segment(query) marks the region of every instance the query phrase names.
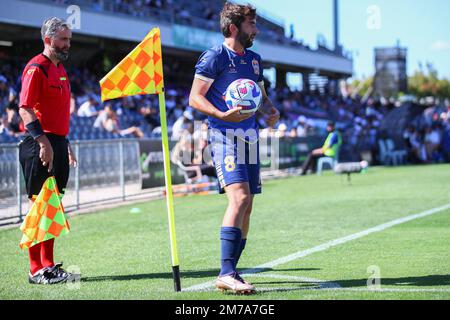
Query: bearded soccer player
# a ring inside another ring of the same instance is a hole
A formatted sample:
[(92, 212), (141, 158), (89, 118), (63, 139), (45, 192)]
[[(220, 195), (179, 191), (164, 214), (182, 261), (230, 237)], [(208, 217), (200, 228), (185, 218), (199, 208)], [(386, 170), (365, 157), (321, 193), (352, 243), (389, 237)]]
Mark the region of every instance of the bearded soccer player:
[[(70, 107), (70, 85), (68, 77), (62, 62), (68, 60), (71, 36), (70, 26), (62, 20), (56, 17), (45, 20), (40, 31), (44, 45), (44, 51), (30, 60), (23, 71), (19, 113), (24, 122), (27, 132), (19, 147), (20, 155), (20, 161), (25, 178), (27, 194), (31, 205), (41, 189), (45, 181), (50, 175), (54, 175), (59, 191), (63, 196), (69, 175), (69, 165), (75, 166), (77, 161), (66, 138), (69, 131)], [(30, 267), (29, 282), (33, 284), (51, 284), (65, 282), (71, 275), (61, 268), (62, 263), (55, 264), (53, 255), (54, 249), (54, 238), (29, 247), (29, 253)]]
[[(237, 264), (246, 244), (254, 195), (261, 193), (260, 171), (258, 149), (258, 129), (255, 113), (240, 113), (241, 107), (229, 110), (223, 98), (225, 92), (229, 84), (238, 79), (244, 78), (252, 80), (260, 87), (263, 98), (262, 104), (266, 111), (258, 110), (267, 118), (266, 123), (271, 127), (279, 120), (279, 113), (267, 96), (264, 86), (261, 58), (257, 53), (247, 49), (253, 45), (253, 41), (258, 32), (256, 25), (256, 9), (249, 5), (242, 5), (225, 3), (220, 15), (221, 30), (225, 38), (223, 44), (214, 47), (204, 52), (200, 57), (196, 65), (195, 75), (190, 94), (190, 105), (208, 116), (210, 125), (210, 142), (212, 146), (212, 156), (219, 180), (221, 194), (226, 193), (228, 200), (228, 206), (225, 213), (220, 231), (221, 251), (221, 270), (216, 282), (216, 287), (221, 290), (228, 290), (238, 293), (251, 293), (256, 292), (254, 286), (244, 280), (237, 272)], [(240, 144), (245, 146), (240, 148)]]

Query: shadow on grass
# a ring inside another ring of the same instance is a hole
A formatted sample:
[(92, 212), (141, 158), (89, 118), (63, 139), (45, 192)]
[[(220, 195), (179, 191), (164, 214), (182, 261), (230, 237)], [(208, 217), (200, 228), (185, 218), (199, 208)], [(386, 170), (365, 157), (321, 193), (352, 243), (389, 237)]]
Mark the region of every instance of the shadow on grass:
[[(411, 286), (450, 286), (450, 275), (428, 275), (424, 276), (393, 278), (380, 278), (380, 285)], [(332, 282), (337, 283), (343, 287), (367, 287), (367, 279), (348, 279), (346, 280), (333, 280)]]
[[(165, 273), (155, 273), (141, 274), (119, 275), (115, 275), (92, 277), (88, 277), (82, 278), (81, 282), (89, 282), (112, 281), (124, 281), (135, 280), (158, 279), (172, 279), (173, 276), (171, 272)], [(187, 270), (186, 271), (180, 270), (181, 278), (200, 278), (217, 277), (219, 270), (217, 269), (211, 269), (207, 270), (195, 270), (197, 271)]]
[[(140, 274), (118, 275), (110, 275), (91, 277), (82, 277), (81, 281), (84, 282), (118, 281), (140, 280), (153, 279), (172, 279), (173, 276), (171, 272), (167, 272), (165, 273), (154, 273)], [(181, 268), (180, 272), (181, 278), (211, 278), (215, 279), (219, 273), (219, 269), (195, 270), (182, 270)], [(277, 269), (267, 268), (258, 270), (258, 274), (259, 273), (271, 271), (304, 271), (321, 270), (316, 268), (309, 268), (301, 269), (303, 268), (291, 269)], [(245, 268), (240, 268), (240, 271), (247, 269)]]

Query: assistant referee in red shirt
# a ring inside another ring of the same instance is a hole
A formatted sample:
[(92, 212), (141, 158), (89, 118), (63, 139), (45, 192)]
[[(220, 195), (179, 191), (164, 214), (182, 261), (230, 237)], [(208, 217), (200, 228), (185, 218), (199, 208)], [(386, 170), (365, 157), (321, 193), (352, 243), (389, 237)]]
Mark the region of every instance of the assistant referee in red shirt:
[[(77, 161), (66, 138), (69, 131), (70, 111), (70, 95), (71, 91), (68, 77), (62, 62), (68, 60), (71, 36), (70, 26), (64, 20), (54, 17), (44, 21), (41, 30), (42, 39), (44, 43), (44, 51), (30, 60), (23, 71), (22, 78), (22, 87), (20, 95), (20, 115), (25, 125), (27, 133), (19, 146), (21, 166), (24, 174), (27, 192), (31, 205), (41, 189), (46, 179), (52, 174), (54, 174), (60, 194), (64, 194), (69, 176), (69, 165), (76, 166)], [(30, 269), (28, 282), (36, 284), (49, 284), (65, 282), (71, 275), (61, 268), (62, 263), (55, 264), (53, 257), (54, 245), (54, 238), (40, 243), (29, 248)]]

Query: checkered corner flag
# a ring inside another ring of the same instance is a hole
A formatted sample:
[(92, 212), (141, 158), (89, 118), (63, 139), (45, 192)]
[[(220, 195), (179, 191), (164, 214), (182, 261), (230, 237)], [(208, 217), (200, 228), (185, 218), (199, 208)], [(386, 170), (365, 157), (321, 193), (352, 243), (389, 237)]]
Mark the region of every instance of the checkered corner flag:
[(101, 95), (101, 101), (128, 96), (150, 94), (158, 94), (161, 124), (161, 131), (164, 159), (164, 166), (166, 189), (166, 196), (169, 226), (169, 232), (171, 249), (172, 267), (175, 291), (181, 291), (178, 254), (177, 253), (176, 237), (174, 217), (172, 186), (170, 168), (170, 158), (164, 90), (163, 68), (160, 29), (155, 27), (147, 35), (135, 48), (100, 81)]
[(70, 228), (64, 214), (64, 209), (61, 202), (61, 196), (57, 187), (56, 181), (54, 176), (50, 176), (44, 183), (42, 188), (26, 216), (20, 228), (23, 234), (22, 238), (19, 245), (21, 249), (29, 248), (37, 244), (60, 236), (69, 233)]
[(101, 93), (101, 101), (128, 96), (148, 94), (157, 94), (162, 93), (164, 89), (163, 78), (163, 70), (160, 32), (159, 28), (153, 28), (147, 35), (135, 48), (100, 81)]

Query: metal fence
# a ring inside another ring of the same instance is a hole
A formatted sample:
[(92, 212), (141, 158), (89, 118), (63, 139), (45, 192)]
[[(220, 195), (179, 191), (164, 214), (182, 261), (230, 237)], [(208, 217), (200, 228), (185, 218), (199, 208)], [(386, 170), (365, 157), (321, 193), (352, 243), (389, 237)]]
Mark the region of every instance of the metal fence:
[[(144, 193), (141, 189), (141, 172), (139, 146), (138, 141), (125, 139), (101, 140), (77, 141), (71, 144), (78, 161), (78, 166), (71, 169), (66, 193), (64, 197), (64, 203), (67, 213), (87, 205), (112, 200), (124, 200)], [(23, 217), (29, 206), (22, 172), (19, 162), (19, 149), (18, 144), (0, 144), (0, 225), (22, 221)]]
[(17, 144), (0, 144), (0, 223), (7, 218), (16, 217), (20, 217), (19, 213), (22, 211), (22, 204), (24, 200), (22, 196), (24, 187), (24, 182), (20, 166), (18, 165), (19, 151)]

